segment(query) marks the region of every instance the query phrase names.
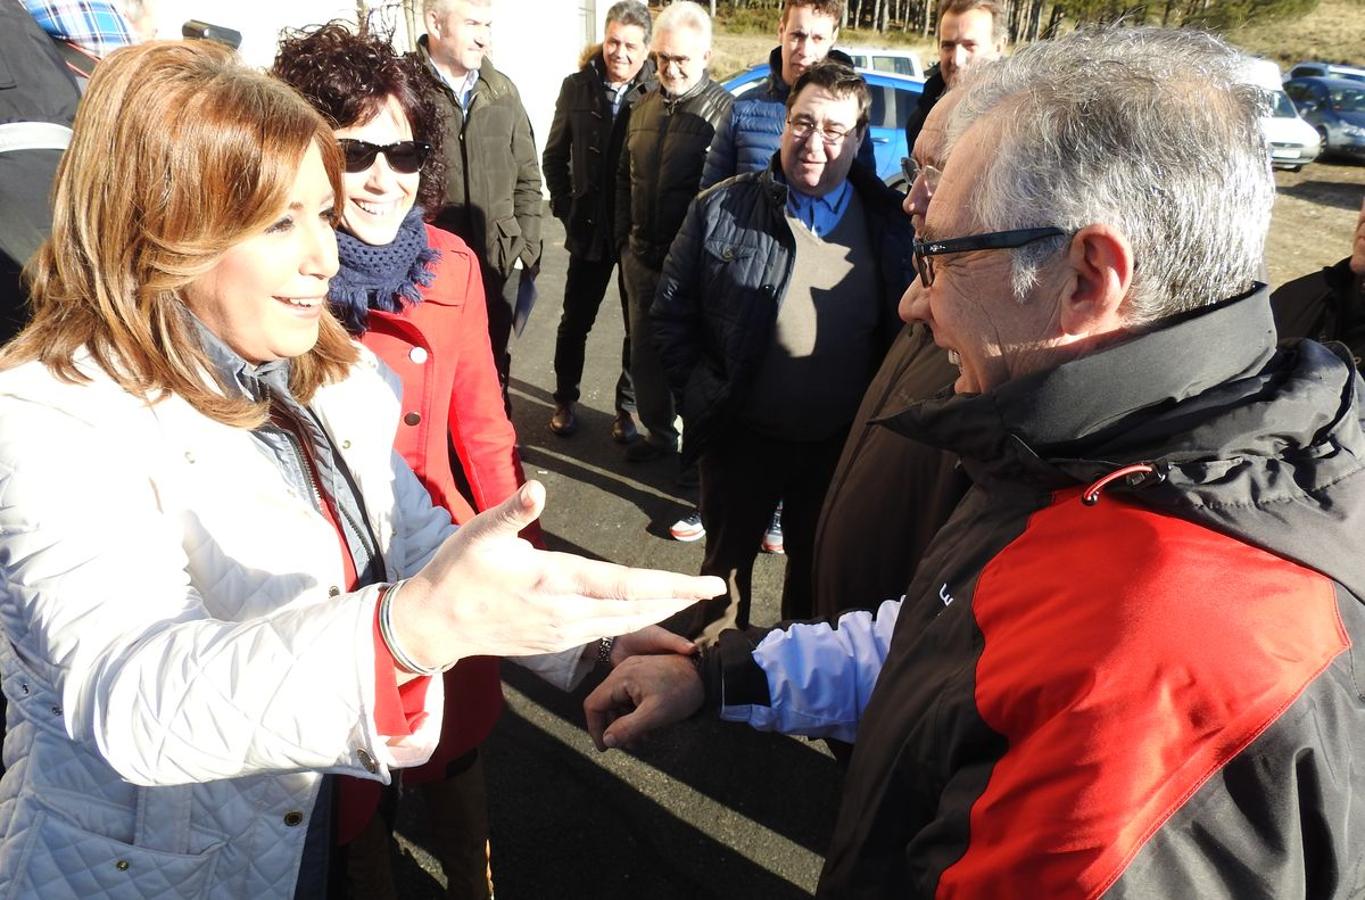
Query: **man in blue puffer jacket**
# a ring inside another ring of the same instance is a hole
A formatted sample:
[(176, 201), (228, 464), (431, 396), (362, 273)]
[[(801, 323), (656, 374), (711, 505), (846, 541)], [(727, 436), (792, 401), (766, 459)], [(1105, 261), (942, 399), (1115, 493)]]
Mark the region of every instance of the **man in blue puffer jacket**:
[[(709, 152), (701, 182), (703, 190), (735, 174), (765, 170), (778, 149), (787, 114), (788, 93), (798, 77), (813, 65), (828, 56), (851, 66), (853, 61), (840, 51), (832, 51), (843, 12), (843, 0), (786, 0), (778, 31), (779, 46), (773, 49), (769, 58), (770, 73), (764, 87), (736, 100), (729, 117), (721, 123)], [(859, 150), (857, 161), (871, 172), (877, 171), (871, 141), (865, 141)]]

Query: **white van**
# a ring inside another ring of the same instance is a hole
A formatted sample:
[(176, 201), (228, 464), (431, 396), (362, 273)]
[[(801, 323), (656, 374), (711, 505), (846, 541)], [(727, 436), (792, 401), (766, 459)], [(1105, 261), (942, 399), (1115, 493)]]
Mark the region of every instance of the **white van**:
[(1270, 109), (1261, 119), (1262, 129), (1268, 144), (1273, 167), (1297, 171), (1317, 157), (1321, 151), (1321, 139), (1316, 129), (1303, 120), (1283, 89), (1281, 74), (1278, 65), (1271, 60), (1255, 59), (1248, 68), (1246, 82), (1264, 90), (1269, 95)]
[(918, 54), (910, 50), (866, 47), (840, 47), (838, 49), (849, 55), (855, 68), (865, 69), (920, 78), (924, 77), (925, 71)]

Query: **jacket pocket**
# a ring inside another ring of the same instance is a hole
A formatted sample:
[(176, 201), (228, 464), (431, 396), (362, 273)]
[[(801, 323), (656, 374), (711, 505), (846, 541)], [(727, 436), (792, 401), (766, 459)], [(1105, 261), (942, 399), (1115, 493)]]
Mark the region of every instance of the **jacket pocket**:
[(703, 298), (706, 309), (724, 318), (732, 318), (737, 310), (733, 301), (734, 291), (742, 291), (753, 284), (755, 277), (762, 281), (762, 274), (753, 271), (756, 266), (761, 270), (766, 262), (758, 257), (759, 248), (747, 244), (723, 240), (709, 239), (704, 242), (704, 252), (701, 257), (702, 269), (700, 284), (725, 284), (732, 289), (727, 291), (707, 291)]
[(9, 837), (5, 861), (0, 868), (7, 883), (6, 898), (73, 898), (106, 897), (118, 900), (141, 900), (148, 897), (202, 898), (208, 895), (221, 843), (197, 854), (178, 854), (134, 846), (82, 829), (38, 807), (18, 843), (14, 834)]
[(496, 239), (495, 262), (498, 272), (505, 278), (512, 272), (514, 263), (525, 247), (520, 225), (513, 215), (496, 220)]

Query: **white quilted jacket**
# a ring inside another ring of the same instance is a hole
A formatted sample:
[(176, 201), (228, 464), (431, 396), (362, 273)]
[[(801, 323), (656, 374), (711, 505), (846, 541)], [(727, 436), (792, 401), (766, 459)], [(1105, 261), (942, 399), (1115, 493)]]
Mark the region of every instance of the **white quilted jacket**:
[[(340, 594), (343, 575), (336, 534), (305, 496), (295, 494), (247, 431), (214, 423), (175, 397), (148, 407), (94, 370), (91, 385), (61, 384), (35, 363), (0, 373), (0, 621), (0, 673), (9, 708), (0, 796), (0, 897), (291, 898), (321, 772), (342, 773), (388, 782), (391, 769), (425, 762), (440, 735), (441, 679), (432, 679), (426, 698), (427, 717), (414, 736), (389, 742), (374, 727), (374, 588)], [(392, 448), (399, 407), (395, 388), (367, 353), (347, 380), (319, 391), (312, 405), (355, 477), (391, 574), (416, 572), (453, 528)]]

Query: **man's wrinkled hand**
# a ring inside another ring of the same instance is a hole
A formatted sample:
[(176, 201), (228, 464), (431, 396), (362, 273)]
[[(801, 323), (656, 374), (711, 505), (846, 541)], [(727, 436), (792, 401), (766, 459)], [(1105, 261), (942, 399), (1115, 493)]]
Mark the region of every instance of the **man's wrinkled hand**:
[(700, 709), (705, 698), (702, 680), (690, 657), (673, 654), (631, 656), (619, 665), (583, 702), (588, 731), (598, 750), (630, 746), (655, 729), (685, 719)]
[(625, 660), (635, 656), (659, 654), (678, 654), (689, 657), (697, 651), (696, 644), (658, 625), (651, 625), (636, 631), (615, 638), (610, 655), (610, 663), (612, 667), (620, 666)]

